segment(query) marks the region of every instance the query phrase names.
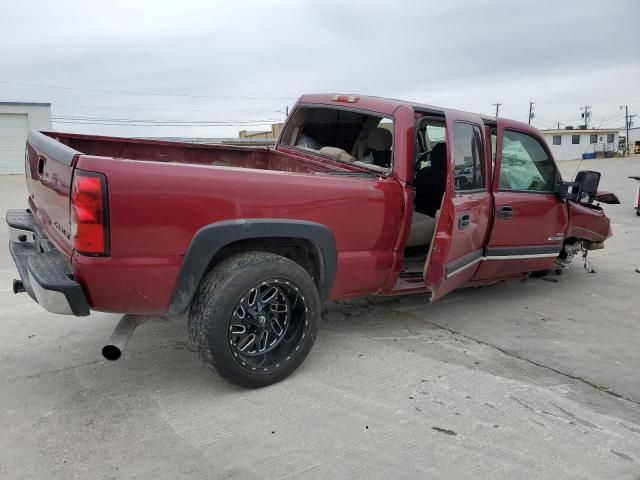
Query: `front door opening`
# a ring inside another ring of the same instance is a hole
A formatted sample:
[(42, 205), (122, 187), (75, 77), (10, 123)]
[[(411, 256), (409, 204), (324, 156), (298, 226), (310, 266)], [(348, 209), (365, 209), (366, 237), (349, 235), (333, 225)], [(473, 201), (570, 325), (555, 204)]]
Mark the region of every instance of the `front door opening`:
[(415, 201), (410, 232), (404, 255), (404, 260), (400, 276), (404, 278), (422, 278), (437, 223), (438, 214), (446, 188), (447, 166), (446, 129), (444, 119), (432, 118), (424, 118), (417, 124), (416, 149), (413, 184), (415, 192)]

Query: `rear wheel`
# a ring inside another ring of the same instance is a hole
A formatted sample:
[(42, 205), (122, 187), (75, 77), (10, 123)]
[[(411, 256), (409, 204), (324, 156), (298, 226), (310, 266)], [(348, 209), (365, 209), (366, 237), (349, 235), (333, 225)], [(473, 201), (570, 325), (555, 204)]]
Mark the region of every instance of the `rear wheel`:
[(309, 353), (315, 340), (320, 309), (320, 300), (314, 282), (300, 265), (282, 256), (266, 252), (248, 252), (231, 257), (220, 263), (203, 279), (189, 311), (189, 328), (191, 340), (203, 362), (233, 383), (252, 388), (266, 386), (284, 379), (300, 365)]

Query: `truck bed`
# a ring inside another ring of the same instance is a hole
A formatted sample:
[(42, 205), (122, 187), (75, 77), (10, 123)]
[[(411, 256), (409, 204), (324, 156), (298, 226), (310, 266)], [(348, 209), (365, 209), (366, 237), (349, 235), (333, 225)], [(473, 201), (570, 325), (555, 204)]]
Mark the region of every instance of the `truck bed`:
[(246, 170), (245, 178), (251, 171), (256, 174), (268, 171), (272, 173), (280, 172), (309, 176), (358, 171), (358, 167), (338, 163), (329, 159), (321, 160), (303, 154), (292, 154), (271, 148), (197, 144), (146, 139), (112, 137), (54, 132), (31, 132), (28, 139), (26, 172), (30, 207), (47, 236), (67, 259), (71, 257), (69, 202), (73, 170), (91, 158), (92, 170), (101, 172), (106, 168), (106, 177), (118, 164), (128, 176), (135, 177), (142, 175), (147, 178), (166, 175), (166, 167), (175, 166), (180, 171), (172, 179), (164, 177), (160, 181), (162, 186), (177, 181), (177, 175), (185, 175), (189, 178), (207, 176), (221, 177), (223, 170), (242, 168)]
[[(372, 174), (356, 166), (318, 157), (310, 153), (275, 149), (181, 143), (141, 139), (116, 138), (64, 133), (31, 132), (28, 139), (26, 172), (29, 195), (29, 211), (44, 237), (70, 267), (74, 281), (82, 287), (91, 310), (137, 313), (160, 313), (168, 311), (183, 259), (196, 233), (208, 225), (256, 220), (307, 222), (326, 226), (335, 236), (338, 269), (357, 274), (357, 281), (348, 274), (333, 285), (332, 296), (379, 290), (386, 277), (375, 273), (389, 268), (393, 259), (401, 206), (400, 186), (394, 179)], [(71, 215), (82, 211), (73, 209), (71, 198), (75, 179), (86, 175), (104, 178), (102, 203), (105, 207), (106, 248), (96, 254), (78, 252), (72, 241), (76, 231)]]
[(42, 132), (46, 135), (82, 154), (103, 157), (133, 160), (234, 167), (308, 174), (336, 171), (350, 171), (350, 168), (328, 162), (319, 162), (312, 159), (295, 156), (266, 147), (255, 147), (197, 144), (156, 140), (99, 136), (65, 133)]

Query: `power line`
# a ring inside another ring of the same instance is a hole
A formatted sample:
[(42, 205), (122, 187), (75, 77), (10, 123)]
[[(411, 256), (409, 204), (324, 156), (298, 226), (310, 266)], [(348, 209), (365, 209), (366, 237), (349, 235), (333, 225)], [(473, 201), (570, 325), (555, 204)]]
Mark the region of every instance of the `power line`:
[(53, 116), (52, 121), (57, 124), (94, 125), (121, 126), (152, 127), (219, 127), (242, 126), (256, 126), (269, 125), (280, 122), (281, 120), (272, 118), (264, 119), (222, 120), (182, 120), (168, 119), (158, 120), (154, 119), (124, 118), (90, 117), (86, 116)]
[[(564, 123), (577, 122), (581, 120), (581, 118), (577, 117), (565, 119), (557, 119), (553, 120), (537, 117), (536, 118), (536, 123), (544, 126), (548, 129), (550, 124), (556, 125), (558, 122)], [(600, 121), (599, 128), (605, 123), (613, 121), (624, 116), (624, 113), (617, 112), (608, 116), (604, 116), (595, 120), (596, 123)]]
[(61, 108), (77, 108), (81, 109), (85, 108), (96, 109), (122, 110), (157, 111), (193, 112), (207, 112), (218, 111), (225, 112), (244, 113), (261, 112), (278, 113), (278, 110), (270, 109), (252, 109), (248, 110), (236, 109), (223, 109), (221, 110), (214, 107), (205, 109), (187, 109), (177, 108), (155, 107), (138, 107), (97, 105), (77, 104), (65, 104), (55, 103), (54, 106), (56, 109)]
[(606, 122), (608, 122), (614, 119), (620, 118), (624, 115), (621, 113), (617, 113), (607, 117), (603, 117), (603, 118), (601, 123)]
[(125, 123), (147, 123), (151, 125), (160, 123), (183, 124), (228, 124), (261, 123), (278, 122), (282, 120), (272, 118), (264, 119), (254, 119), (238, 120), (232, 119), (226, 120), (188, 120), (166, 119), (147, 119), (125, 118), (88, 117), (84, 116), (53, 116), (52, 120), (69, 121), (81, 121), (102, 122)]
[(120, 123), (98, 122), (70, 121), (53, 120), (53, 123), (58, 124), (90, 125), (110, 126), (133, 127), (201, 127), (219, 127), (248, 126), (254, 126), (271, 125), (271, 122), (248, 123), (244, 124), (235, 124), (231, 123), (225, 124), (159, 124), (137, 123)]
[(145, 92), (133, 91), (126, 91), (103, 89), (98, 89), (62, 86), (56, 85), (50, 85), (14, 82), (0, 81), (0, 84), (9, 85), (29, 87), (54, 89), (76, 91), (81, 91), (93, 93), (105, 93), (131, 95), (141, 95), (154, 96), (175, 97), (198, 98), (206, 98), (222, 100), (274, 100), (283, 101), (296, 99), (293, 97), (264, 97), (242, 96), (225, 96), (203, 95), (182, 94), (174, 93)]
[(600, 120), (599, 126), (596, 128), (600, 128), (605, 122), (609, 122), (615, 119), (620, 118), (623, 116), (621, 113), (617, 113), (607, 117), (602, 117)]
[(152, 127), (220, 127), (243, 126), (253, 126), (270, 125), (274, 122), (262, 122), (240, 123), (201, 123), (197, 124), (191, 123), (137, 123), (129, 122), (125, 123), (121, 122), (97, 121), (67, 120), (58, 120), (52, 119), (53, 123), (60, 124), (89, 125), (96, 125), (119, 126), (127, 127), (131, 126)]
[[(544, 105), (575, 105), (579, 104), (579, 102), (535, 102)], [(593, 101), (590, 103), (595, 104), (599, 104), (616, 103), (620, 101), (620, 99), (616, 100), (617, 99), (610, 99), (612, 100), (607, 100)], [(640, 98), (634, 98), (630, 99), (626, 99), (628, 100), (633, 101), (640, 101)]]
[[(572, 177), (574, 179), (584, 159), (584, 155), (580, 160)], [(598, 129), (600, 129), (605, 121), (605, 118), (603, 118), (597, 128)], [(584, 152), (585, 153), (587, 153), (590, 147), (590, 144), (589, 144)], [(594, 150), (595, 152), (595, 148), (594, 146)]]
[[(131, 95), (164, 96), (173, 97), (202, 98), (240, 100), (294, 100), (298, 97), (276, 97), (242, 96), (200, 95), (173, 93), (149, 92), (118, 90), (88, 88), (30, 83), (18, 82), (0, 81), (0, 84), (18, 86), (37, 88), (41, 88), (88, 92), (93, 93), (109, 93)], [(539, 101), (535, 103), (543, 105), (575, 105), (579, 102), (541, 102)], [(448, 105), (485, 105), (485, 102), (444, 102)], [(622, 99), (599, 100), (591, 103), (594, 104), (619, 103)], [(625, 101), (640, 101), (640, 98), (626, 98)]]

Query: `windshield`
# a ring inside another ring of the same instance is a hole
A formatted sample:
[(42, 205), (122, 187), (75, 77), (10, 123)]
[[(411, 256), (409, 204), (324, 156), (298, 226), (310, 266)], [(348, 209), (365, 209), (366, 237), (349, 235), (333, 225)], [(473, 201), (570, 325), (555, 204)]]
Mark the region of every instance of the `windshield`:
[(393, 134), (393, 120), (385, 117), (359, 112), (328, 107), (299, 107), (291, 116), (281, 138), (280, 144), (313, 152), (340, 162), (349, 163), (381, 173), (388, 173), (392, 168)]

